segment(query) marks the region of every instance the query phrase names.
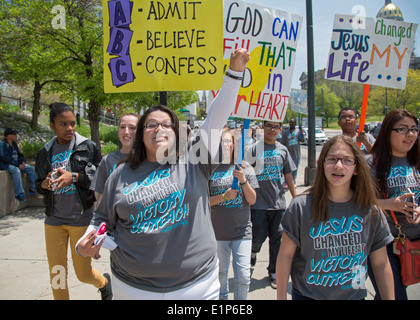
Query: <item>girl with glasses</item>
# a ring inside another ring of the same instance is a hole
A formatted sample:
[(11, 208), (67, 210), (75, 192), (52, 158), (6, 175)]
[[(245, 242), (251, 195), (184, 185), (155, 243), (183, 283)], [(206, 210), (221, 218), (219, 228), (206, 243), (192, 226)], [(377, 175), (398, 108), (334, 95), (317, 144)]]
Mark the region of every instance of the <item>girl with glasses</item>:
[(386, 247), (393, 239), (382, 212), (377, 206), (375, 187), (370, 178), (369, 168), (360, 149), (355, 141), (349, 137), (342, 135), (331, 138), (325, 145), (320, 154), (314, 185), (303, 194), (294, 198), (286, 211), (282, 221), (284, 232), (277, 262), (277, 299), (286, 299), (289, 274), (292, 278), (292, 300), (324, 300), (328, 299), (343, 300), (360, 300), (366, 297), (367, 258), (369, 255), (372, 267), (377, 277), (380, 291), (384, 298), (393, 300), (394, 294), (391, 268), (387, 259)]
[[(208, 181), (218, 164), (214, 160), (220, 145), (220, 135), (224, 124), (234, 108), (243, 73), (249, 60), (249, 53), (244, 48), (232, 51), (229, 67), (224, 79), (223, 85), (197, 135), (188, 143), (187, 127), (182, 127), (176, 115), (171, 109), (161, 105), (148, 109), (139, 121), (135, 140), (127, 161), (116, 169), (107, 180), (102, 198), (95, 212), (91, 230), (78, 244), (79, 254), (97, 257), (102, 244), (111, 250), (111, 283), (115, 299), (164, 299), (179, 300), (219, 299), (219, 291), (217, 245), (211, 221)], [(108, 237), (96, 246), (94, 229), (105, 221), (114, 241)]]
[[(371, 152), (372, 156), (370, 160), (373, 176), (378, 188), (380, 197), (379, 204), (382, 209), (394, 211), (402, 231), (410, 241), (420, 239), (420, 209), (419, 205), (420, 191), (420, 161), (418, 131), (418, 120), (412, 112), (401, 109), (389, 111), (385, 118), (375, 144)], [(406, 287), (402, 284), (400, 274), (400, 266), (398, 258), (393, 252), (392, 243), (388, 247), (388, 255), (394, 275), (395, 295), (397, 300), (407, 300)], [(388, 211), (387, 219), (394, 238), (398, 236), (398, 231), (395, 226), (391, 215)], [(372, 274), (372, 283), (376, 289), (375, 280)], [(377, 290), (376, 298), (380, 300), (381, 296)], [(414, 204), (410, 201), (413, 196), (415, 200)]]
[[(232, 255), (232, 263), (234, 274), (233, 287), (234, 297), (235, 300), (246, 300), (247, 298), (251, 275), (250, 264), (252, 237), (252, 230), (250, 212), (250, 206), (255, 203), (256, 197), (255, 188), (259, 187), (253, 168), (244, 161), (241, 166), (234, 163), (234, 137), (229, 129), (225, 129), (222, 134), (221, 142), (223, 158), (222, 164), (219, 165), (212, 176), (209, 181), (211, 213), (212, 222), (217, 241), (217, 249), (219, 261), (220, 300), (228, 300), (229, 287), (228, 272), (231, 253)], [(235, 176), (238, 180), (238, 189), (231, 188)]]

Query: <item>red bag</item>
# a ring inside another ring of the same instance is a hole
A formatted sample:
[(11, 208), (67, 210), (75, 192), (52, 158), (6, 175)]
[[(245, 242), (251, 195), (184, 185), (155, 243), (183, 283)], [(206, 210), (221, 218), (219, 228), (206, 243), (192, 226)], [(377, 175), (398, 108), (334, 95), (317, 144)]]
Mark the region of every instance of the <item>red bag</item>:
[(420, 282), (420, 241), (415, 241), (413, 242), (406, 238), (404, 234), (402, 233), (401, 228), (396, 218), (395, 213), (391, 210), (391, 214), (394, 221), (395, 225), (399, 232), (398, 237), (394, 241), (393, 245), (394, 253), (399, 257), (401, 268), (401, 276), (403, 285), (407, 286), (418, 283)]

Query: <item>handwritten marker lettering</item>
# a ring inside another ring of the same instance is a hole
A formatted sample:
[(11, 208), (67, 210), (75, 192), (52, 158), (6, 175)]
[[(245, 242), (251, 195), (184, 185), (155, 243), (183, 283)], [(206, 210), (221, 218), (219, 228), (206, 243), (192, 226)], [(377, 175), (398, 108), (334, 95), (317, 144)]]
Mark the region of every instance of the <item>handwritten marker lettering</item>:
[(113, 56), (118, 56), (110, 59), (108, 66), (111, 72), (112, 81), (113, 85), (117, 88), (134, 81), (135, 77), (132, 68), (129, 48), (133, 33), (128, 26), (131, 24), (131, 16), (133, 5), (132, 1), (126, 0), (111, 0), (113, 1), (108, 1), (110, 36), (109, 44), (106, 52)]
[[(417, 24), (398, 21), (369, 18), (354, 17), (343, 15), (335, 15), (330, 48), (325, 75), (326, 79), (374, 85), (399, 89), (405, 88), (407, 74), (414, 43), (415, 33), (417, 29)], [(359, 20), (363, 27), (358, 27)]]

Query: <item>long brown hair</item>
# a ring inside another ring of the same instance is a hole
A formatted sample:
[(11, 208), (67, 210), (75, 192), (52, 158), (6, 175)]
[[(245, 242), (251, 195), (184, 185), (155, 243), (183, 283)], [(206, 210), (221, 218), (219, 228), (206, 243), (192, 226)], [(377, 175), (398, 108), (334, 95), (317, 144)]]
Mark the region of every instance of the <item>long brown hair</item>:
[[(233, 146), (229, 156), (229, 163), (234, 163), (235, 155), (235, 138), (232, 133), (232, 131), (228, 128), (223, 128), (221, 136), (221, 140), (223, 143), (223, 138), (225, 134), (229, 134), (231, 138), (232, 143), (232, 147)], [(219, 161), (225, 163), (227, 159), (224, 159), (224, 155), (221, 151), (220, 156), (221, 154)], [(222, 148), (221, 147), (221, 149), (222, 152)], [(221, 146), (222, 147), (222, 143)]]
[(351, 180), (350, 189), (353, 190), (353, 199), (358, 206), (362, 208), (370, 208), (371, 206), (378, 205), (377, 200), (377, 193), (370, 173), (370, 169), (365, 159), (363, 154), (355, 141), (348, 136), (338, 135), (328, 140), (322, 149), (319, 157), (314, 184), (311, 188), (308, 189), (308, 193), (312, 195), (312, 219), (317, 223), (326, 221), (329, 219), (328, 208), (328, 196), (330, 195), (330, 191), (328, 181), (325, 175), (324, 164), (324, 160), (330, 149), (334, 145), (338, 143), (347, 144), (352, 150), (354, 156), (357, 161), (356, 168), (357, 175), (353, 175)]
[[(402, 109), (397, 109), (389, 112), (385, 117), (375, 143), (371, 151), (374, 158), (376, 169), (376, 176), (378, 187), (381, 191), (386, 184), (386, 180), (390, 172), (392, 161), (392, 156), (391, 137), (392, 129), (396, 123), (407, 117), (413, 119), (418, 126), (418, 121), (416, 117), (412, 112)], [(407, 154), (407, 160), (410, 166), (420, 171), (420, 160), (419, 139), (417, 138), (415, 143)]]

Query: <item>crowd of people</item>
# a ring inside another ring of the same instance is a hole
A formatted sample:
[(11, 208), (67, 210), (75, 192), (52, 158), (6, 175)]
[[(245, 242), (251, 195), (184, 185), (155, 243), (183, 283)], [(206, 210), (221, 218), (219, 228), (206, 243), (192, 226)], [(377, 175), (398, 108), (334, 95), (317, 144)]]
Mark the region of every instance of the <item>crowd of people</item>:
[[(56, 266), (64, 266), (67, 274), (67, 250), (69, 241), (74, 269), (79, 280), (97, 287), (103, 299), (134, 299), (205, 300), (228, 299), (229, 290), (228, 271), (232, 257), (234, 299), (247, 300), (252, 268), (267, 237), (269, 246), (269, 260), (267, 268), (271, 286), (276, 289), (278, 299), (287, 299), (289, 276), (292, 282), (292, 299), (365, 299), (366, 290), (363, 284), (369, 274), (378, 299), (407, 299), (406, 287), (401, 282), (399, 261), (392, 248), (392, 243), (398, 232), (387, 211), (394, 210), (406, 237), (413, 241), (420, 240), (420, 154), (418, 134), (418, 120), (412, 112), (396, 109), (387, 114), (376, 140), (363, 132), (356, 134), (357, 113), (348, 107), (340, 111), (337, 119), (343, 134), (331, 138), (323, 147), (319, 157), (314, 184), (301, 195), (296, 193), (296, 180), (300, 159), (300, 143), (303, 133), (292, 118), (280, 139), (281, 122), (265, 121), (259, 137), (248, 136), (243, 158), (239, 164), (235, 144), (235, 133), (224, 125), (234, 107), (243, 74), (250, 57), (246, 49), (236, 49), (232, 54), (222, 87), (201, 127), (190, 134), (172, 110), (162, 105), (151, 107), (142, 116), (127, 114), (121, 117), (118, 132), (121, 149), (102, 158), (95, 143), (77, 133), (75, 117), (71, 107), (62, 103), (51, 104), (50, 125), (56, 136), (37, 154), (35, 167), (36, 182), (28, 172), (31, 191), (42, 195), (46, 207), (45, 238), (53, 294), (55, 299), (70, 299), (67, 283), (57, 286), (52, 282)], [(92, 268), (91, 259), (100, 259), (101, 247), (110, 250), (110, 274), (101, 274)], [(7, 151), (13, 161), (5, 168), (13, 175), (12, 164), (23, 172), (30, 168), (18, 153)], [(13, 147), (13, 131), (8, 130), (1, 154)], [(104, 223), (107, 231), (103, 236), (97, 232)], [(286, 204), (286, 186), (293, 199)], [(18, 181), (15, 186), (17, 198), (22, 191)], [(87, 171), (87, 166), (96, 168), (95, 175)]]

